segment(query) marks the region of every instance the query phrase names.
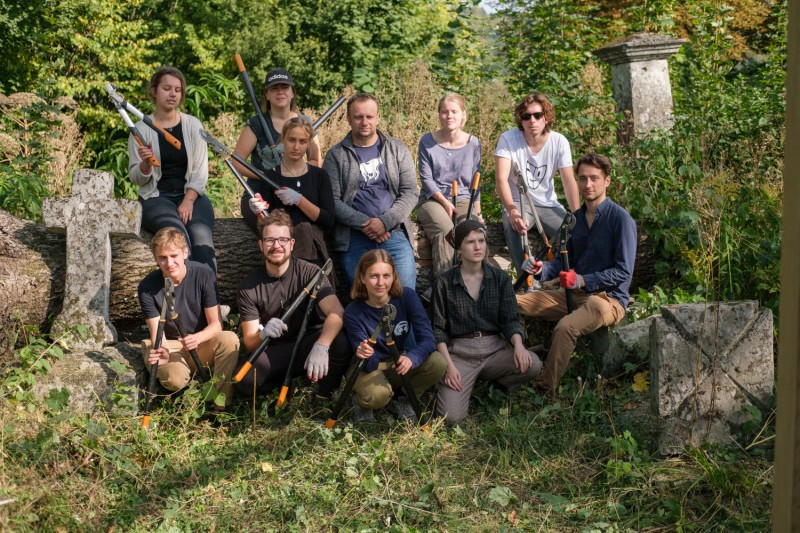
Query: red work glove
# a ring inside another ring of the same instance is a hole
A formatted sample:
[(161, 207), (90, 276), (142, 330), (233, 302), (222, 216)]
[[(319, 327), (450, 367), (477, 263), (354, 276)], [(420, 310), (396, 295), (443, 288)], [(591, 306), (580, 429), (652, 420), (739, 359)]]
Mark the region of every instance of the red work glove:
[(569, 271), (563, 271), (559, 273), (559, 278), (561, 286), (566, 289), (576, 289), (580, 288), (585, 285), (582, 277), (576, 273), (574, 269), (570, 269)]

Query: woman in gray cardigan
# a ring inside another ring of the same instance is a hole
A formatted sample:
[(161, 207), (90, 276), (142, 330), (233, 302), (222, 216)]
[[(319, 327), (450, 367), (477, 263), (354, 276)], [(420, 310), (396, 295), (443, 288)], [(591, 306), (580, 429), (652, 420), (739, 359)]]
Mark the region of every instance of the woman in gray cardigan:
[[(208, 155), (206, 142), (200, 137), (201, 122), (193, 116), (177, 111), (185, 97), (186, 81), (181, 71), (173, 67), (162, 67), (155, 72), (150, 81), (149, 95), (155, 106), (155, 112), (149, 117), (166, 130), (181, 143), (178, 150), (163, 137), (141, 121), (135, 125), (147, 143), (139, 147), (131, 134), (128, 143), (130, 180), (139, 187), (138, 196), (142, 206), (142, 227), (152, 234), (165, 227), (174, 227), (183, 232), (189, 245), (191, 259), (209, 265), (216, 273), (216, 261), (213, 240), (214, 214), (212, 204), (204, 192), (208, 178)], [(160, 166), (152, 166), (149, 161), (152, 155), (160, 162)]]

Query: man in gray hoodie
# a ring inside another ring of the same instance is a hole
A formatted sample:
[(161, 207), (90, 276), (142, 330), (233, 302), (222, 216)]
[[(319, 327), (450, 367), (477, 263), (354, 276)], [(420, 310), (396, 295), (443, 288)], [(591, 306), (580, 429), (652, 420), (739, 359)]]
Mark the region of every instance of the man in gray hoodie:
[(340, 142), (328, 151), (322, 165), (330, 177), (335, 205), (336, 220), (333, 249), (339, 253), (348, 282), (352, 286), (355, 269), (360, 258), (367, 250), (379, 248), (386, 250), (392, 257), (402, 286), (416, 289), (416, 273), (410, 215), (417, 201), (418, 191), (414, 161), (407, 147), (402, 141), (387, 136), (377, 128), (379, 119), (379, 102), (372, 94), (358, 93), (347, 101), (347, 119), (352, 131)]

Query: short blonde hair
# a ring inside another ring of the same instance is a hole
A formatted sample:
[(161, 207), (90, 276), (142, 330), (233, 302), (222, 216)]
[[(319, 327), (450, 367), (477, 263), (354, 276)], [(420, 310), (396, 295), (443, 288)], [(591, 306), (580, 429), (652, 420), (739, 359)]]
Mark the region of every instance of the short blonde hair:
[(353, 300), (366, 300), (368, 297), (368, 292), (366, 286), (361, 280), (361, 276), (365, 274), (372, 266), (378, 263), (384, 263), (388, 264), (392, 267), (393, 275), (393, 282), (388, 294), (392, 297), (400, 297), (403, 292), (403, 288), (400, 282), (399, 277), (392, 258), (390, 254), (382, 249), (374, 249), (368, 251), (362, 256), (357, 265), (354, 276), (354, 280), (350, 295)]
[(188, 249), (187, 241), (183, 233), (178, 229), (174, 227), (166, 227), (157, 231), (150, 242), (150, 247), (151, 253), (155, 256), (157, 249), (168, 245), (172, 245), (182, 250)]

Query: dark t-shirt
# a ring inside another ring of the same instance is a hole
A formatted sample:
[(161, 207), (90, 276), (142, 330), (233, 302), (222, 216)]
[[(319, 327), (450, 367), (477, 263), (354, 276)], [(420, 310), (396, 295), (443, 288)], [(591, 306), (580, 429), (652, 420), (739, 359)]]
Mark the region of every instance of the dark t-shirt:
[[(186, 275), (180, 285), (175, 287), (175, 308), (178, 313), (181, 324), (187, 334), (195, 333), (204, 329), (208, 325), (205, 314), (205, 309), (219, 304), (217, 285), (214, 273), (208, 265), (186, 260)], [(161, 270), (155, 270), (147, 275), (140, 283), (138, 287), (138, 295), (143, 314), (146, 319), (159, 317), (164, 298), (164, 278)], [(175, 340), (178, 336), (178, 332), (172, 321), (168, 318), (165, 327), (166, 337)]]
[[(237, 301), (241, 322), (257, 320), (263, 325), (274, 317), (280, 317), (319, 271), (319, 267), (301, 259), (291, 258), (289, 267), (282, 277), (276, 278), (269, 275), (263, 263), (240, 283), (237, 297)], [(307, 299), (287, 321), (288, 332), (279, 338), (279, 342), (295, 340), (302, 324)], [(310, 316), (308, 326), (309, 330), (319, 328), (324, 320), (324, 316), (317, 307), (317, 311)], [(317, 303), (334, 292), (326, 278), (317, 296)]]
[(390, 190), (385, 166), (380, 153), (382, 146), (382, 141), (379, 137), (377, 142), (373, 146), (365, 147), (353, 146), (360, 165), (360, 171), (359, 188), (352, 202), (352, 207), (358, 211), (365, 214), (371, 218), (381, 216), (394, 204), (394, 198)]
[[(306, 199), (320, 208), (320, 213), (316, 221), (312, 222), (298, 206), (286, 206), (278, 198), (269, 184), (260, 180), (253, 180), (251, 187), (255, 193), (259, 193), (270, 205), (269, 210), (282, 209), (286, 210), (295, 226), (303, 222), (307, 222), (319, 226), (324, 232), (332, 229), (335, 222), (335, 206), (329, 177), (326, 171), (312, 165), (308, 165), (309, 172), (299, 177), (285, 177), (280, 174), (280, 167), (264, 173), (278, 185), (285, 186), (301, 193)], [(246, 195), (241, 201), (241, 212), (250, 227), (255, 229), (257, 225), (257, 218), (248, 205), (250, 195)]]
[(186, 174), (188, 166), (188, 155), (184, 141), (184, 137), (182, 129), (182, 123), (180, 122), (169, 131), (181, 144), (180, 150), (176, 150), (162, 135), (158, 135), (161, 160), (161, 177), (157, 183), (157, 187), (160, 192), (179, 192), (183, 194), (186, 182)]

